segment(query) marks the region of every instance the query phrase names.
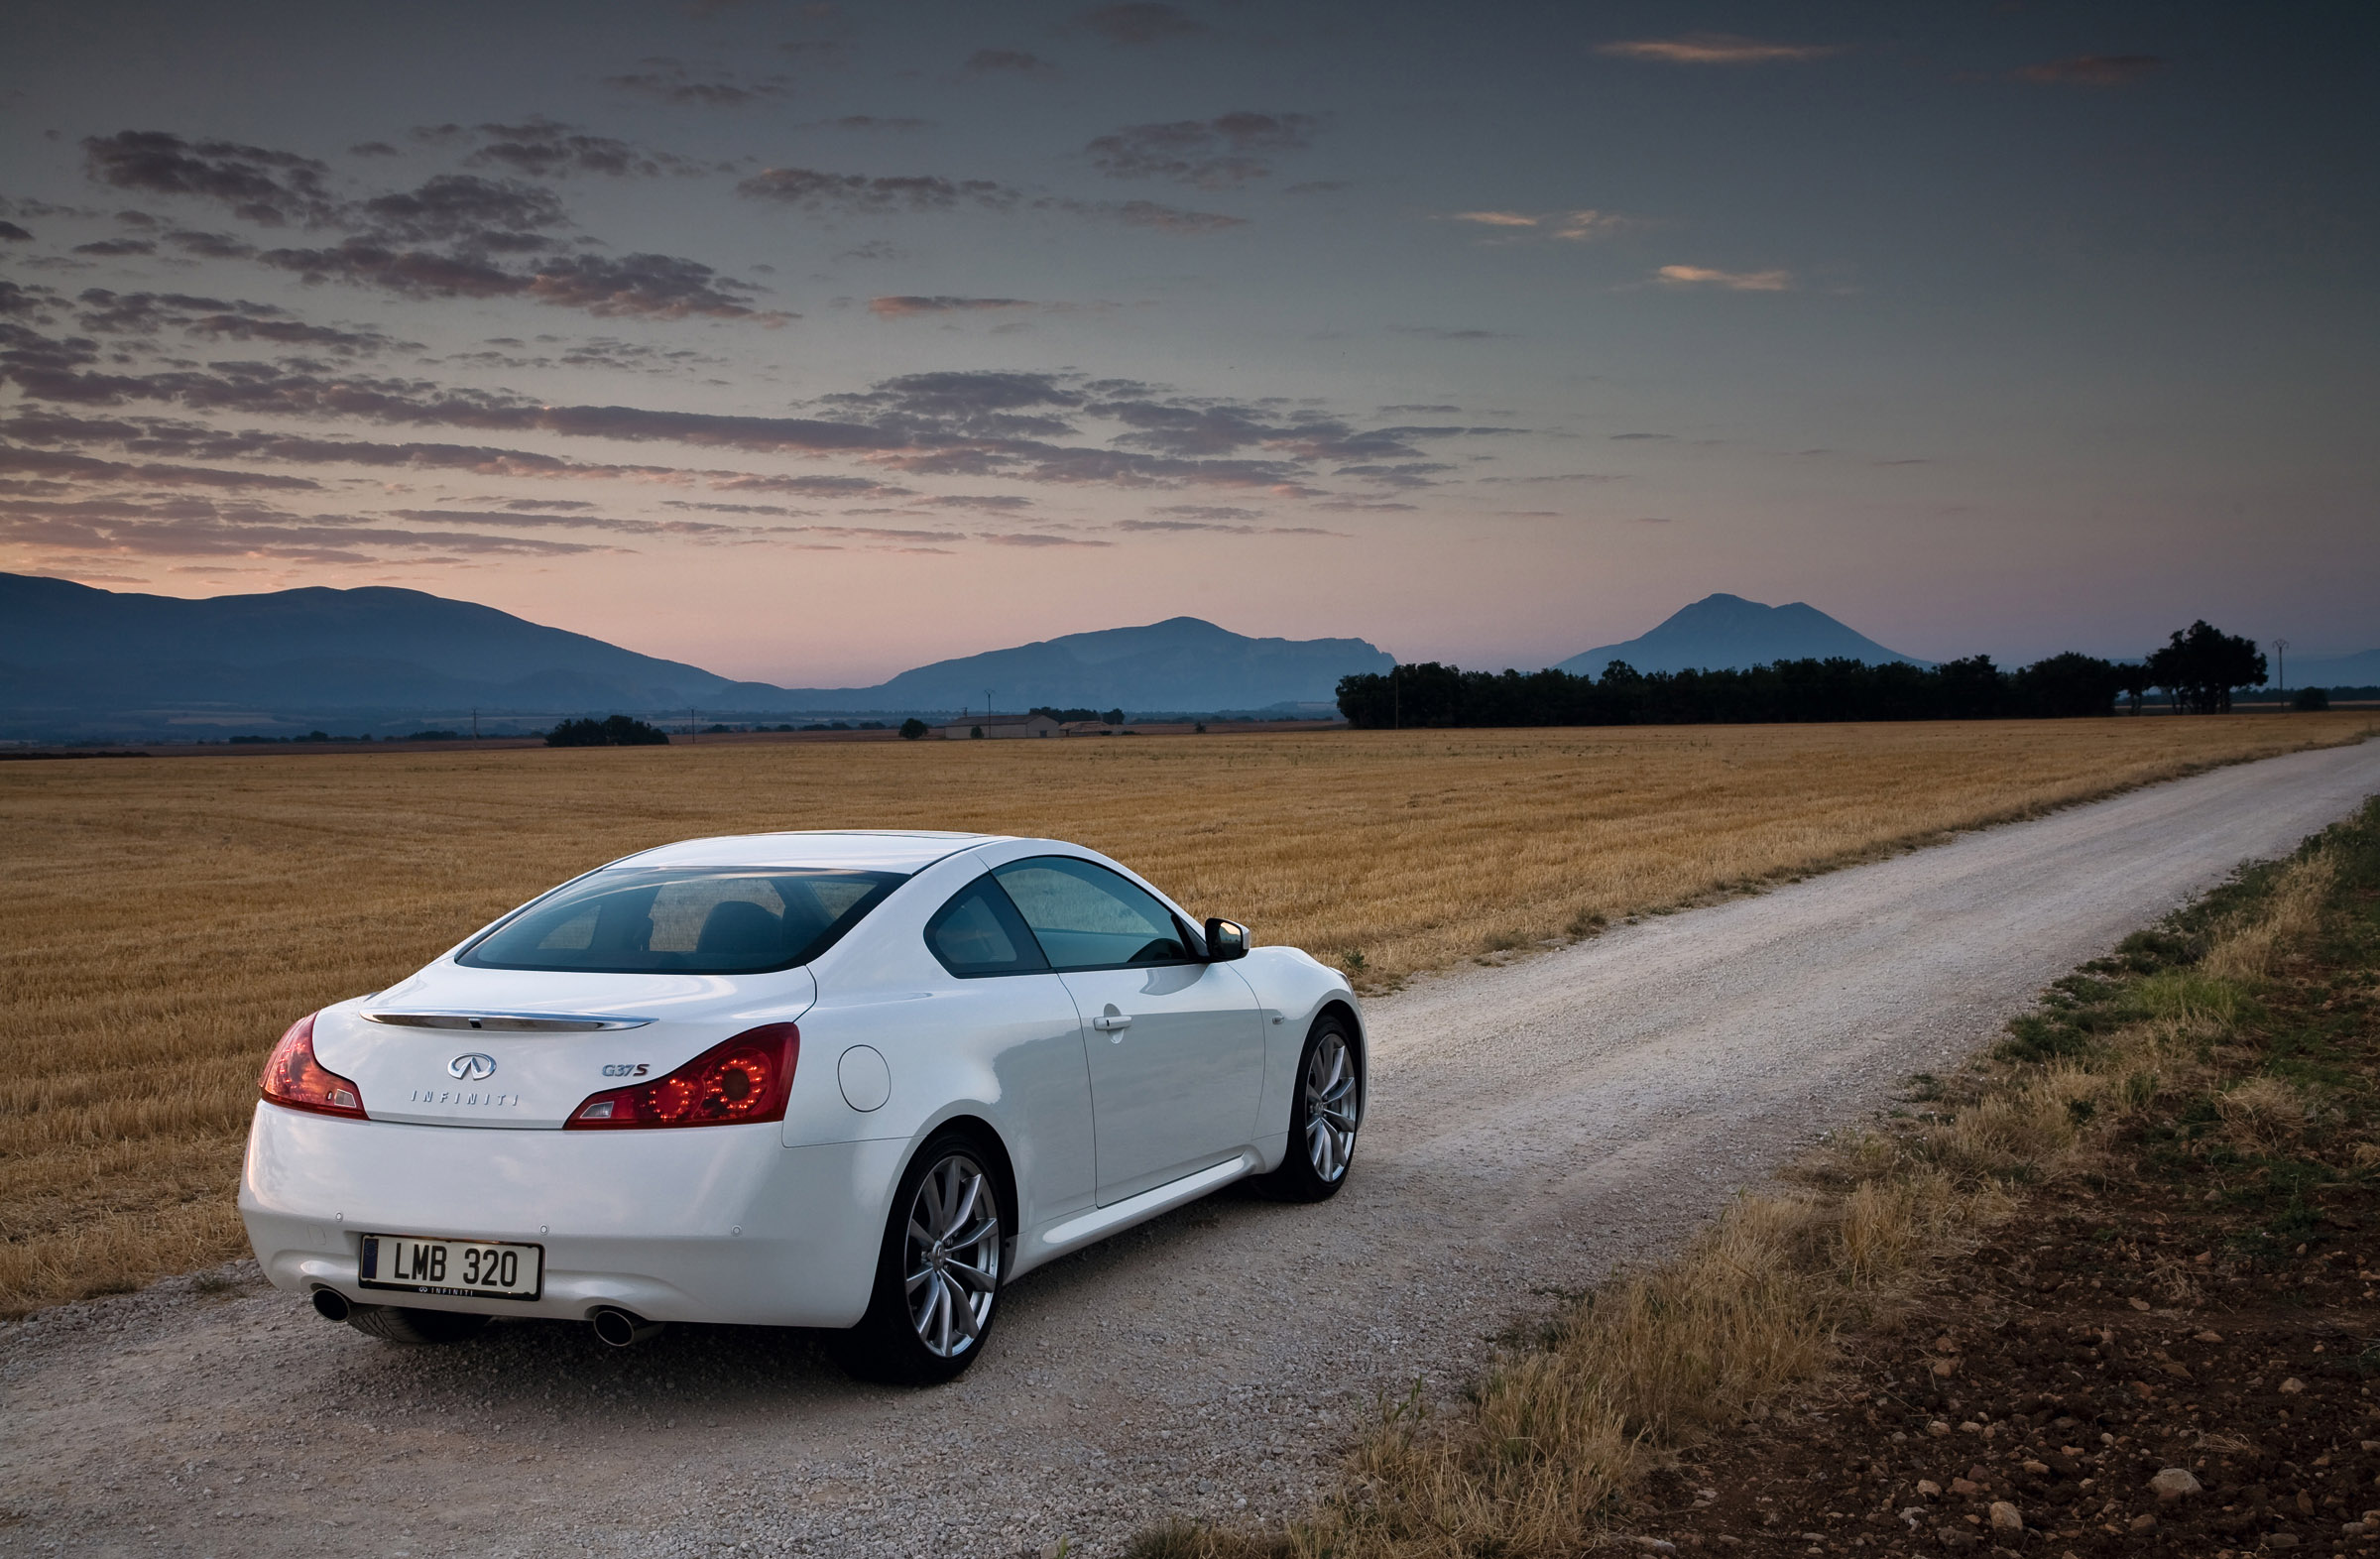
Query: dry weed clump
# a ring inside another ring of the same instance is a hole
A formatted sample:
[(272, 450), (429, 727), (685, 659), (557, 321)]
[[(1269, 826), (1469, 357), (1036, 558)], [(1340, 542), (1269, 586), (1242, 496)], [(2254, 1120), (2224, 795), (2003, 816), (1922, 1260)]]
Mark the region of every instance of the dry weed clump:
[(263, 1055), (294, 1016), (386, 985), (513, 904), (590, 865), (662, 842), (704, 834), (820, 827), (935, 827), (1073, 838), (1129, 861), (1192, 907), (1250, 921), (1260, 939), (1308, 946), (1377, 991), (1413, 972), (1592, 934), (1609, 922), (1870, 858), (1932, 838), (2225, 763), (2368, 735), (2369, 717), (2345, 715), (1950, 724), (1287, 734), (1086, 742), (700, 745), (659, 748), (196, 758), (0, 765), (0, 815), (15, 872), (0, 910), (0, 993), (11, 1019), (0, 1038), (0, 1316), (220, 1260), (242, 1249), (226, 1204)]
[[(1822, 1372), (1844, 1325), (1888, 1318), (1944, 1259), (1980, 1243), (2015, 1211), (2022, 1188), (2088, 1170), (2109, 1135), (2211, 1085), (2227, 1141), (2266, 1154), (2297, 1141), (2312, 1117), (2304, 1091), (2267, 1072), (2223, 1084), (2210, 1047), (2250, 994), (2239, 977), (2206, 972), (2265, 968), (2316, 932), (2336, 873), (2320, 848), (2300, 856), (2214, 925), (2184, 1004), (2164, 971), (2134, 982), (2130, 1019), (2071, 1053), (2000, 1058), (1969, 1070), (1927, 1117), (1840, 1139), (1794, 1172), (1794, 1187), (1740, 1198), (1675, 1259), (1615, 1275), (1572, 1305), (1534, 1344), (1509, 1351), (1460, 1411), (1434, 1415), (1418, 1398), (1398, 1406), (1353, 1455), (1341, 1492), (1310, 1520), (1277, 1535), (1173, 1527), (1142, 1540), (1134, 1559), (1555, 1559), (1609, 1542), (1619, 1499), (1638, 1477), (1714, 1430), (1762, 1412), (1777, 1393)], [(2193, 1271), (2169, 1262), (2151, 1280), (2169, 1298), (2195, 1292)], [(2380, 1161), (2380, 1149), (2362, 1143), (2355, 1161)]]

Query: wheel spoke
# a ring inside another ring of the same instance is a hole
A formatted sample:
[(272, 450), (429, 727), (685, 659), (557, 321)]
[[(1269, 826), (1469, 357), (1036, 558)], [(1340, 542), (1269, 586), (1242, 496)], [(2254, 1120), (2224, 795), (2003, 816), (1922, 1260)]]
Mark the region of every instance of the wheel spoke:
[(990, 1293), (995, 1287), (994, 1274), (988, 1270), (957, 1261), (946, 1262), (944, 1272), (945, 1278), (956, 1278), (960, 1283), (973, 1288), (980, 1293)]
[(962, 1185), (954, 1188), (956, 1200), (947, 1220), (940, 1229), (940, 1237), (949, 1243), (956, 1244), (955, 1231), (972, 1220), (984, 1181), (980, 1173), (966, 1179)]

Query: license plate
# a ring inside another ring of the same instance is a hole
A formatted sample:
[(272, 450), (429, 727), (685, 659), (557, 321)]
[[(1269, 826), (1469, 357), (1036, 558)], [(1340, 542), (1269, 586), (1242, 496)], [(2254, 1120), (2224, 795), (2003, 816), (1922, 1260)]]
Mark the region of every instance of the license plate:
[(536, 1299), (541, 1291), (542, 1248), (537, 1246), (387, 1235), (364, 1235), (359, 1254), (359, 1286), (453, 1296)]

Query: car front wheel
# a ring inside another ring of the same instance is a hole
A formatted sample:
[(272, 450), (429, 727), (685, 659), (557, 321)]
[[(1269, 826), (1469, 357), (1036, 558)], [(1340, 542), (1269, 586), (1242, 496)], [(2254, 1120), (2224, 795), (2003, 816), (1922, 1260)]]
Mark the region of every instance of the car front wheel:
[(1314, 1023), (1301, 1055), (1291, 1107), (1286, 1153), (1282, 1165), (1259, 1182), (1265, 1191), (1280, 1201), (1319, 1202), (1336, 1194), (1344, 1183), (1351, 1163), (1365, 1104), (1361, 1058), (1344, 1019), (1327, 1015)]
[(846, 1369), (859, 1378), (895, 1383), (932, 1384), (957, 1378), (981, 1355), (996, 1317), (1009, 1224), (989, 1155), (968, 1136), (953, 1132), (930, 1140), (914, 1159), (897, 1187), (869, 1310), (860, 1323), (842, 1338), (837, 1351)]

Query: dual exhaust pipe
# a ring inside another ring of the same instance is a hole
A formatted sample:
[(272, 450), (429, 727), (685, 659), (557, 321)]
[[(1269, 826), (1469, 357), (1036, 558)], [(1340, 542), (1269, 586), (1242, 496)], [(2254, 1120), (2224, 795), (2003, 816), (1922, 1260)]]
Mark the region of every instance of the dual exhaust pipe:
[[(664, 1330), (666, 1323), (649, 1320), (625, 1309), (614, 1306), (603, 1306), (593, 1311), (589, 1318), (594, 1333), (601, 1342), (613, 1348), (627, 1348), (649, 1340)], [(347, 1322), (360, 1307), (329, 1286), (315, 1286), (310, 1293), (311, 1304), (317, 1314), (332, 1322)]]

